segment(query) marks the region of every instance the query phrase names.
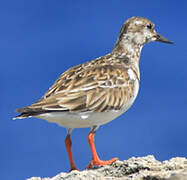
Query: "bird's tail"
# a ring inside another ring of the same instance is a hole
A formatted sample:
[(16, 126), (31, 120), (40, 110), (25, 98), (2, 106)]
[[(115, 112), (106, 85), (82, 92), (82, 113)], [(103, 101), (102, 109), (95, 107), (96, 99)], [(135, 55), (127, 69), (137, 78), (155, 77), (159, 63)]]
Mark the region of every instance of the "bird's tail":
[[(13, 118), (13, 120), (19, 119), (30, 118), (34, 116), (37, 116), (44, 113), (52, 112), (56, 112), (56, 111), (52, 110), (45, 110), (41, 108), (32, 108), (28, 106), (29, 107), (20, 108), (16, 110), (16, 112), (21, 113), (19, 115)], [(57, 111), (57, 113), (58, 112), (60, 111)]]
[(30, 118), (33, 116), (26, 113), (21, 113), (21, 114), (13, 118), (13, 120), (19, 119)]
[(36, 116), (40, 114), (41, 114), (41, 109), (39, 112), (38, 109), (34, 109), (27, 107), (22, 108), (16, 109), (16, 112), (20, 113), (22, 113), (12, 119), (14, 120), (19, 119), (30, 118), (34, 116)]

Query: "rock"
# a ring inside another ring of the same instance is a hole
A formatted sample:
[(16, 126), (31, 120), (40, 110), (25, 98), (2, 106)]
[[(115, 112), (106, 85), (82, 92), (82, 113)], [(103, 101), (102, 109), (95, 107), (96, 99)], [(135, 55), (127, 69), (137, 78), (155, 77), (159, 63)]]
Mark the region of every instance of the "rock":
[(179, 157), (173, 158), (169, 160), (161, 162), (156, 160), (151, 154), (150, 156), (142, 157), (133, 157), (127, 160), (121, 161), (118, 160), (111, 165), (104, 166), (100, 167), (96, 167), (88, 170), (80, 171), (82, 172), (76, 171), (76, 170), (69, 173), (65, 173), (63, 172), (51, 178), (47, 178), (33, 177), (26, 180), (187, 180), (187, 159), (185, 158)]

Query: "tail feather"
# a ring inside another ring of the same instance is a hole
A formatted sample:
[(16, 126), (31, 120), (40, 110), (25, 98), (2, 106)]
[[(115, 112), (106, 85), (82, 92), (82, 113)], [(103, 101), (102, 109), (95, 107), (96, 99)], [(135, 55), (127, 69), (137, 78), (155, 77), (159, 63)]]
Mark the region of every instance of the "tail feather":
[(39, 115), (44, 113), (55, 112), (59, 112), (59, 110), (46, 110), (39, 108), (32, 108), (26, 107), (22, 108), (16, 109), (16, 112), (20, 113), (22, 113), (17, 116), (13, 118), (13, 120), (20, 119), (28, 118)]
[(16, 109), (16, 112), (21, 113), (35, 112), (36, 112), (41, 110), (41, 108), (34, 108), (24, 107), (22, 108)]
[(16, 112), (20, 113), (22, 113), (17, 116), (13, 118), (13, 120), (20, 119), (29, 118), (33, 116), (36, 116), (42, 113), (45, 113), (45, 110), (39, 109), (38, 108), (36, 109), (31, 108), (27, 107), (22, 108), (16, 109)]
[(13, 118), (13, 120), (20, 119), (28, 118), (33, 117), (26, 114), (22, 113), (21, 114)]

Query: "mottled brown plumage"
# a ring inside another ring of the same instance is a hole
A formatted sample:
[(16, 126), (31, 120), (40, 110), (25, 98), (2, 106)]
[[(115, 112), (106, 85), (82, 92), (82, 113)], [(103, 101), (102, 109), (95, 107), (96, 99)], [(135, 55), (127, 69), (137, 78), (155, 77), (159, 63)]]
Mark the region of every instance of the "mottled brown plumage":
[(121, 29), (120, 34), (112, 52), (106, 55), (91, 61), (71, 68), (62, 74), (54, 84), (39, 101), (27, 107), (18, 109), (17, 112), (22, 113), (15, 118), (37, 117), (44, 119), (50, 122), (56, 123), (68, 129), (68, 134), (65, 142), (70, 160), (71, 170), (76, 169), (71, 152), (71, 142), (70, 135), (73, 128), (91, 127), (91, 131), (88, 137), (89, 142), (92, 152), (93, 158), (88, 167), (95, 165), (101, 165), (110, 164), (117, 159), (113, 159), (108, 161), (101, 161), (96, 152), (94, 144), (94, 134), (99, 126), (109, 122), (121, 114), (128, 110), (133, 103), (138, 93), (140, 77), (139, 62), (141, 50), (144, 44), (153, 41), (158, 41), (168, 43), (173, 43), (155, 32), (154, 28), (154, 24), (148, 19), (140, 17), (133, 17), (128, 19)]
[(112, 109), (119, 110), (126, 104), (128, 99), (133, 96), (133, 80), (130, 79), (126, 69), (131, 67), (120, 59), (110, 54), (105, 57), (102, 57), (94, 61), (81, 65), (72, 68), (63, 73), (55, 83), (43, 97), (37, 102), (27, 108), (18, 110), (18, 112), (34, 112), (38, 111), (41, 112), (45, 110), (50, 111), (64, 111), (77, 112), (95, 111), (100, 112), (107, 111)]

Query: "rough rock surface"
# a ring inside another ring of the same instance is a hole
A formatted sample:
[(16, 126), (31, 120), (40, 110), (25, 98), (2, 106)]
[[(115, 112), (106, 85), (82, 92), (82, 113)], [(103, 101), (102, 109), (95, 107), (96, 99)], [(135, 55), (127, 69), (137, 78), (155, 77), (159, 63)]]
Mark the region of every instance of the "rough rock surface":
[(33, 177), (27, 180), (187, 180), (187, 159), (185, 158), (179, 157), (173, 158), (169, 160), (161, 162), (156, 160), (151, 154), (150, 156), (143, 157), (139, 157), (137, 158), (133, 157), (127, 160), (121, 161), (117, 160), (116, 162), (111, 165), (100, 167), (82, 171), (81, 172), (77, 171), (73, 171), (69, 173), (63, 173), (63, 172), (51, 178), (47, 178)]

